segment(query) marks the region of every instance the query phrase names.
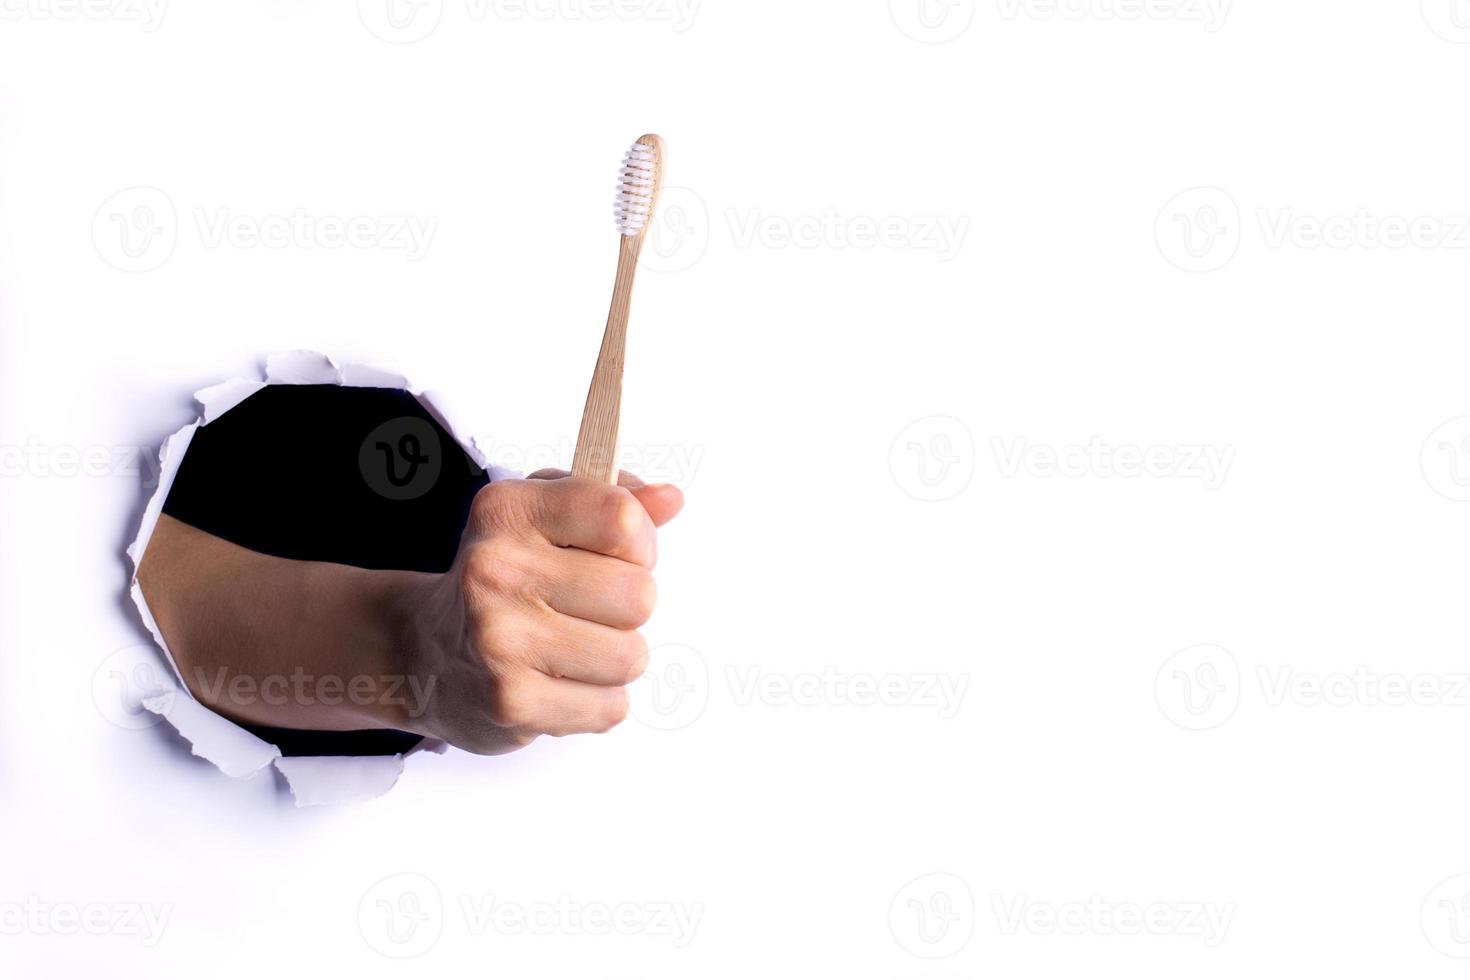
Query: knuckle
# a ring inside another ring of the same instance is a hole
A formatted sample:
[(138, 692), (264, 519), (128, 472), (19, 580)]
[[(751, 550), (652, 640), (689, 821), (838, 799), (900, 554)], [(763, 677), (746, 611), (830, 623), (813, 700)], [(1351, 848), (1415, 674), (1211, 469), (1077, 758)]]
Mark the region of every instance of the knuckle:
[(523, 633), (506, 622), (504, 617), (493, 616), (484, 619), (476, 624), (473, 636), (482, 659), (487, 667), (497, 671), (506, 669), (506, 665), (515, 662), (524, 643)]
[(635, 628), (645, 625), (653, 615), (657, 599), (657, 590), (654, 577), (646, 571), (631, 577), (625, 602), (629, 618)]
[(647, 517), (641, 503), (625, 490), (609, 496), (605, 505), (605, 518), (618, 547), (635, 552), (640, 551), (646, 532)]
[(513, 525), (523, 518), (526, 508), (524, 481), (512, 480), (502, 480), (489, 483), (477, 493), (471, 505), (471, 517), (473, 522), (481, 528), (495, 528)]
[(625, 683), (630, 683), (643, 674), (648, 658), (648, 644), (643, 635), (635, 630), (625, 633), (618, 659), (618, 666), (624, 670)]
[(512, 559), (508, 548), (495, 542), (473, 546), (466, 558), (465, 565), (467, 577), (476, 588), (497, 595), (517, 595), (523, 593), (528, 583), (528, 575), (521, 565)]
[(604, 733), (621, 724), (627, 717), (629, 710), (629, 701), (626, 691), (620, 688), (610, 692), (601, 711), (601, 715), (597, 723), (597, 729), (598, 733)]
[(506, 505), (507, 485), (503, 482), (492, 482), (481, 488), (476, 494), (471, 505), (471, 513), (474, 519), (483, 522), (487, 522)]
[(506, 680), (499, 684), (491, 698), (487, 713), (490, 721), (500, 728), (526, 729), (533, 727), (534, 715), (534, 707), (524, 684), (511, 680)]

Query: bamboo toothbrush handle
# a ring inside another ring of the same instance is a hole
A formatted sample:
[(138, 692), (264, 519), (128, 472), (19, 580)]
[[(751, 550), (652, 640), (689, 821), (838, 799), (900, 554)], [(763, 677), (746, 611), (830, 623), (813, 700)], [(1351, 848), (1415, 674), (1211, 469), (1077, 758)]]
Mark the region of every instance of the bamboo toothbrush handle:
[(626, 331), (630, 310), (632, 289), (643, 238), (642, 234), (621, 236), (617, 272), (610, 310), (600, 351), (585, 405), (574, 455), (571, 474), (614, 484), (619, 480), (616, 462)]

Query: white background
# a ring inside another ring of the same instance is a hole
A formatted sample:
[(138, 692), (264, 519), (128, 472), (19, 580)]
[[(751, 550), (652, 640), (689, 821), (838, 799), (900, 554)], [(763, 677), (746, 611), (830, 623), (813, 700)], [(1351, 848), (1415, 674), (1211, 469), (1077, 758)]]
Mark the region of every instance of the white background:
[[(1447, 1), (1250, 3), (980, 0), (813, 3), (626, 0), (615, 7), (432, 0), (393, 27), (379, 2), (169, 3), (158, 21), (124, 1), (2, 0), (0, 60), (0, 975), (20, 977), (501, 976), (615, 977), (1460, 976), (1470, 949), (1467, 806), (1470, 334), (1466, 330), (1469, 8)], [(633, 719), (609, 737), (543, 741), (509, 758), (417, 757), (389, 796), (363, 805), (297, 810), (272, 773), (235, 783), (123, 709), (111, 675), (147, 642), (123, 594), (144, 477), (95, 460), (157, 443), (191, 418), (190, 393), (292, 347), (395, 363), (418, 384), (440, 390), (496, 452), (568, 460), (614, 272), (610, 193), (624, 144), (651, 129), (669, 140), (672, 189), (639, 279), (622, 427), (634, 464), (687, 486), (688, 511), (662, 535), (655, 659)], [(365, 216), (365, 240), (331, 248), (302, 230), (260, 243), (294, 213), (308, 229)], [(390, 234), (398, 216), (434, 224), (421, 255)], [(106, 935), (64, 935), (67, 910), (91, 909)], [(161, 938), (128, 928), (129, 908), (167, 916)], [(924, 691), (940, 680), (964, 692), (952, 717)], [(628, 936), (573, 916), (618, 908)], [(660, 909), (699, 916), (691, 936), (663, 922)]]

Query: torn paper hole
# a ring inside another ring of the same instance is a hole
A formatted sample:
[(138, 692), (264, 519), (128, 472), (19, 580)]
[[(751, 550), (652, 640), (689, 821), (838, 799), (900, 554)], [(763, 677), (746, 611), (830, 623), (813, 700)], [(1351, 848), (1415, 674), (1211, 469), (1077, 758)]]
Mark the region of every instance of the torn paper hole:
[(146, 627), (172, 667), (177, 686), (143, 699), (144, 708), (162, 717), (191, 744), (193, 753), (212, 763), (228, 776), (247, 779), (272, 764), (285, 778), (298, 805), (303, 806), (371, 799), (392, 789), (404, 769), (406, 757), (424, 751), (443, 753), (445, 744), (426, 738), (406, 753), (393, 755), (325, 756), (284, 756), (280, 748), (220, 715), (194, 699), (145, 600), (137, 578), (137, 570), (192, 440), (201, 428), (215, 422), (257, 392), (270, 385), (332, 385), (354, 388), (387, 388), (408, 392), (448, 432), (468, 457), (486, 471), (492, 481), (518, 475), (490, 465), (476, 441), (455, 425), (432, 394), (413, 389), (402, 375), (369, 365), (338, 365), (327, 356), (313, 352), (287, 352), (268, 357), (264, 380), (235, 379), (203, 389), (194, 395), (200, 406), (200, 418), (169, 436), (160, 452), (159, 484), (146, 507), (138, 535), (127, 551), (134, 567), (130, 593)]

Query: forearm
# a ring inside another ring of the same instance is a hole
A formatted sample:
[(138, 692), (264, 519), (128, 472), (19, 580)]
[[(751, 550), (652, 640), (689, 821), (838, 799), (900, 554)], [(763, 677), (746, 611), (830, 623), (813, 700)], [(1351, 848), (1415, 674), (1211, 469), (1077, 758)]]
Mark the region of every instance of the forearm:
[(420, 573), (370, 570), (329, 563), (295, 561), (264, 555), (238, 546), (164, 515), (160, 518), (138, 572), (145, 598), (192, 693), (202, 702), (234, 720), (278, 727), (342, 731), (392, 727), (426, 734), (426, 715), (437, 679), (417, 661), (415, 611), (432, 596), (439, 576)]

